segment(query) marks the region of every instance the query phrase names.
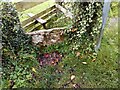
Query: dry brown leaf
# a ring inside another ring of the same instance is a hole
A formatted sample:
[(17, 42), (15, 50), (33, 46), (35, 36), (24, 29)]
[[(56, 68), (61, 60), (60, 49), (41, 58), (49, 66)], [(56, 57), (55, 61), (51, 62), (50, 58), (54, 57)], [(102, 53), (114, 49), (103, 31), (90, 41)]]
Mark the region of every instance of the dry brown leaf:
[(80, 56), (80, 52), (77, 52), (76, 55), (77, 57)]
[(75, 75), (72, 75), (71, 78), (71, 80), (75, 79)]
[(95, 62), (96, 60), (97, 59), (93, 59), (92, 62)]
[(77, 28), (75, 28), (70, 31), (74, 32), (77, 31)]

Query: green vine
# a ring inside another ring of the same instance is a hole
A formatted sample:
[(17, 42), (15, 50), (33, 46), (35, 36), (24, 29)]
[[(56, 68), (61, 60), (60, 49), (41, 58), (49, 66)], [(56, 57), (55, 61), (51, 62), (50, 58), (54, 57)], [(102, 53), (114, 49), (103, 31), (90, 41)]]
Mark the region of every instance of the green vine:
[[(33, 45), (32, 46), (32, 41), (31, 36), (26, 35), (24, 32), (23, 28), (21, 26), (17, 11), (13, 5), (12, 3), (8, 2), (2, 2), (0, 6), (1, 6), (0, 11), (1, 16), (0, 16), (2, 27), (1, 29), (2, 33), (2, 59), (3, 73), (2, 77), (4, 84), (3, 82), (3, 87), (11, 88), (14, 87), (23, 87), (27, 86), (32, 77), (32, 73), (31, 68), (34, 66), (36, 66), (38, 63), (36, 59), (37, 54), (36, 51), (37, 49), (37, 52), (39, 48), (38, 48)], [(35, 65), (33, 64), (37, 64)]]
[(94, 48), (96, 43), (96, 41), (98, 37), (102, 22), (102, 9), (103, 3), (101, 2), (73, 2), (75, 3), (71, 3), (72, 11), (74, 15), (73, 24), (71, 29), (66, 31), (66, 34), (68, 37), (69, 42), (73, 43), (73, 47), (76, 51), (77, 50), (82, 47), (84, 48), (84, 50), (91, 52), (91, 51), (94, 52)]

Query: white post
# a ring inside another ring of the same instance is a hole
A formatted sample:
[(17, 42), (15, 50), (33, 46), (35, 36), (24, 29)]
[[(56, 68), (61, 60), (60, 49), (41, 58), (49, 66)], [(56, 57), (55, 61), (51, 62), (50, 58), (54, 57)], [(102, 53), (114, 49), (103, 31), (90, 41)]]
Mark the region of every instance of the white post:
[(104, 0), (103, 12), (102, 19), (102, 24), (100, 32), (100, 34), (96, 47), (95, 48), (96, 53), (100, 47), (101, 42), (103, 35), (104, 29), (107, 19), (110, 7), (111, 0)]

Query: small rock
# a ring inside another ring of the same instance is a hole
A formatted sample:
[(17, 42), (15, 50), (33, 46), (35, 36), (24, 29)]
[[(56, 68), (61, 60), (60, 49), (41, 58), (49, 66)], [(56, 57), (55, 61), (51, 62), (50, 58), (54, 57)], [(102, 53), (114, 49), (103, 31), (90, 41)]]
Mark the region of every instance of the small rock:
[(51, 39), (51, 42), (55, 43), (56, 41), (57, 40)]
[(33, 35), (32, 38), (32, 42), (36, 44), (40, 42), (43, 42), (44, 38), (44, 36), (40, 35)]

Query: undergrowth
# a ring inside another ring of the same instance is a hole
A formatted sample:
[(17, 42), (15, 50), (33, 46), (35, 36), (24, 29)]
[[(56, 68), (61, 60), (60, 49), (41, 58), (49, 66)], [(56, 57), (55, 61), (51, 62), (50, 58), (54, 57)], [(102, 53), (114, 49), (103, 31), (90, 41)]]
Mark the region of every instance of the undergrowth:
[[(108, 27), (105, 28), (105, 31), (100, 50), (97, 55), (94, 51), (93, 46), (92, 42), (88, 39), (82, 40), (86, 43), (77, 42), (80, 40), (76, 41), (72, 40), (68, 41), (68, 36), (67, 39), (66, 37), (64, 42), (48, 46), (42, 49), (43, 48), (36, 47), (30, 43), (25, 44), (25, 47), (21, 47), (24, 46), (24, 45), (20, 43), (17, 43), (18, 46), (15, 47), (20, 47), (18, 51), (13, 56), (14, 50), (12, 53), (10, 47), (14, 47), (14, 45), (9, 47), (7, 45), (3, 47), (3, 67), (2, 86), (1, 88), (10, 88), (26, 87), (31, 88), (29, 87), (36, 88), (65, 88), (72, 88), (76, 86), (74, 85), (77, 85), (82, 88), (117, 88), (118, 84), (118, 72), (117, 74), (118, 68), (117, 62), (118, 56), (118, 44), (117, 37), (118, 39), (117, 25), (114, 25), (116, 26), (110, 28)], [(37, 60), (38, 55), (42, 53), (46, 53), (53, 52), (53, 51), (57, 51), (63, 54), (63, 56), (62, 61), (57, 64), (59, 65), (53, 66), (40, 67), (40, 66)], [(19, 28), (12, 29), (5, 27), (6, 31), (9, 30), (14, 32), (18, 34), (17, 31)], [(2, 17), (5, 19), (11, 18), (8, 13), (8, 17), (6, 18)], [(75, 79), (71, 80), (71, 76), (73, 76), (74, 74), (74, 78)], [(8, 38), (8, 42), (9, 40), (14, 41), (13, 39)], [(18, 39), (19, 35), (15, 37)], [(19, 42), (19, 40), (15, 40), (17, 42)], [(9, 43), (10, 46), (13, 43)], [(15, 50), (17, 49), (12, 49)]]

